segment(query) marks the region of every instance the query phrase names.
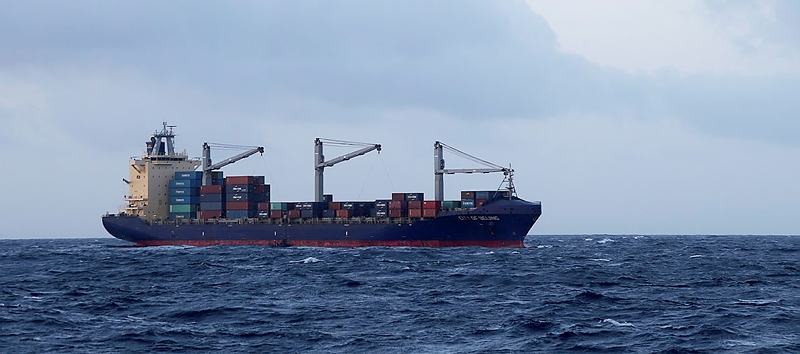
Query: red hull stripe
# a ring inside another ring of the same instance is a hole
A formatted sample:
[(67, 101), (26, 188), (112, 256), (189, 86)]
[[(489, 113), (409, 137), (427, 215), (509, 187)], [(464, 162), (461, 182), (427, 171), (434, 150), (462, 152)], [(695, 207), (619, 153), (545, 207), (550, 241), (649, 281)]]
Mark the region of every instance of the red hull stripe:
[(311, 247), (427, 247), (490, 247), (494, 248), (509, 247), (513, 247), (518, 248), (523, 247), (523, 241), (503, 240), (446, 241), (442, 240), (417, 240), (413, 241), (403, 240), (389, 240), (381, 241), (359, 240), (294, 240), (290, 241), (274, 240), (152, 240), (150, 241), (141, 241), (136, 244), (143, 246), (156, 246), (175, 245), (198, 246), (288, 246)]

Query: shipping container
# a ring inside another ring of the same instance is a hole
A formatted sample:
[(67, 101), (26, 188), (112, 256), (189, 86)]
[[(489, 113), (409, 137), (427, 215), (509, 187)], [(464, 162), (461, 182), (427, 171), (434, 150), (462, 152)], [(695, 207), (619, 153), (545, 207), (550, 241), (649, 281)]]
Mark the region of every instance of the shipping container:
[(200, 211), (220, 211), (225, 210), (225, 204), (221, 202), (201, 202), (199, 207)]
[(461, 191), (461, 200), (474, 200), (475, 198), (475, 192), (473, 191)]
[(222, 218), (224, 213), (220, 210), (202, 210), (198, 212), (198, 217), (201, 219), (207, 219)]
[(331, 194), (324, 194), (323, 197), (323, 202), (328, 203), (333, 202), (333, 195)]
[(274, 209), (270, 211), (270, 218), (275, 219), (281, 219), (283, 216), (284, 215), (283, 211), (279, 210), (274, 210)]
[(342, 203), (340, 202), (330, 202), (328, 206), (328, 209), (331, 210), (337, 210), (342, 209)]
[(170, 188), (169, 190), (170, 196), (198, 196), (199, 194), (199, 188)]
[(224, 186), (220, 185), (210, 185), (206, 186), (201, 186), (200, 189), (200, 193), (201, 195), (208, 194), (222, 194), (224, 191)]
[(170, 213), (185, 213), (196, 212), (198, 208), (198, 205), (194, 204), (170, 204), (169, 209), (170, 209)]
[(197, 204), (201, 202), (200, 197), (196, 196), (186, 195), (182, 195), (178, 196), (170, 196), (169, 204)]
[(228, 201), (225, 205), (225, 209), (228, 210), (257, 210), (256, 205), (258, 205), (254, 202), (246, 201)]
[(255, 185), (249, 184), (226, 184), (225, 187), (225, 191), (228, 193), (246, 193), (255, 192)]
[(257, 215), (257, 211), (253, 210), (226, 210), (226, 218), (231, 219), (236, 219), (255, 218)]
[(265, 219), (270, 218), (270, 213), (268, 210), (266, 211), (259, 210), (257, 213), (257, 217), (261, 219)]
[(389, 208), (392, 209), (406, 209), (408, 208), (407, 201), (393, 200), (389, 203)]
[(404, 217), (407, 215), (407, 210), (399, 209), (389, 209), (388, 214), (389, 212), (389, 217), (395, 218)]
[(336, 210), (330, 209), (328, 210), (323, 210), (322, 215), (323, 218), (335, 218), (336, 216)]
[(445, 210), (451, 210), (461, 208), (461, 201), (443, 201), (442, 204), (442, 209)]
[(422, 209), (423, 207), (423, 201), (419, 200), (412, 200), (408, 201), (408, 208), (411, 209)]
[(301, 216), (300, 210), (296, 209), (292, 209), (292, 210), (287, 211), (287, 214), (288, 218), (293, 219), (300, 218)]
[(269, 211), (270, 209), (270, 203), (266, 202), (259, 202), (257, 205), (257, 210), (262, 211)]
[(347, 218), (351, 217), (351, 210), (343, 209), (339, 209), (341, 210), (336, 210), (336, 217), (341, 218)]
[(197, 188), (201, 187), (201, 180), (188, 180), (174, 179), (169, 184), (170, 188)]
[(227, 201), (242, 201), (261, 202), (265, 202), (269, 200), (269, 196), (264, 194), (246, 193), (229, 193), (225, 196)]
[(225, 183), (228, 184), (264, 184), (265, 181), (264, 176), (229, 176), (225, 178)]
[(423, 205), (423, 209), (433, 209), (440, 210), (442, 207), (442, 202), (440, 201), (424, 201)]
[(462, 208), (475, 208), (475, 201), (473, 200), (462, 200), (461, 203)]
[(300, 202), (302, 203), (297, 203), (295, 206), (296, 209), (305, 210), (311, 210), (320, 211), (324, 210), (327, 206), (328, 203), (324, 202)]
[(271, 210), (278, 210), (285, 211), (290, 210), (295, 208), (296, 203), (284, 202), (271, 202), (270, 205)]
[(408, 212), (409, 217), (414, 218), (421, 218), (423, 215), (423, 209), (409, 209)]
[(376, 200), (374, 205), (375, 205), (376, 208), (388, 209), (390, 204), (391, 200)]
[(389, 211), (388, 209), (386, 210), (376, 210), (375, 213), (375, 217), (384, 218), (389, 216)]
[(301, 211), (300, 209), (301, 217), (304, 218), (317, 218), (321, 217), (322, 214), (322, 210), (310, 209), (302, 209)]
[(428, 218), (433, 218), (437, 217), (439, 213), (439, 209), (423, 209), (423, 217)]
[(424, 193), (406, 193), (405, 196), (407, 201), (423, 201), (424, 199)]
[(475, 207), (478, 208), (482, 207), (486, 202), (485, 200), (476, 200), (475, 203)]
[(392, 193), (391, 198), (392, 201), (405, 201), (406, 199), (406, 194), (404, 193)]
[(490, 199), (491, 194), (494, 194), (494, 191), (476, 191), (475, 194), (475, 198), (476, 200), (480, 199), (482, 200), (486, 200)]
[(203, 175), (203, 171), (177, 171), (179, 172), (175, 172), (174, 177), (173, 179), (178, 180), (201, 180)]
[(189, 212), (187, 213), (169, 213), (169, 218), (172, 219), (194, 219), (198, 216), (196, 212)]
[(208, 202), (224, 202), (225, 200), (224, 195), (222, 194), (204, 194), (200, 195), (199, 200), (201, 203)]

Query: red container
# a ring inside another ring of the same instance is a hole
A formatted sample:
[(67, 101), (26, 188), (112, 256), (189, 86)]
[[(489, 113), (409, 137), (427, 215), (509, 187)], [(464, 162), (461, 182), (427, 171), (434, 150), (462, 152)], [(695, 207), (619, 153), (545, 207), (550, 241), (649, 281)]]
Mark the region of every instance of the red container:
[(486, 202), (486, 200), (476, 200), (475, 205), (476, 208), (482, 207)]
[(409, 209), (408, 212), (409, 217), (414, 218), (421, 218), (423, 215), (423, 209)]
[(261, 184), (255, 186), (254, 191), (256, 193), (262, 194), (264, 193), (268, 193), (270, 190), (270, 186), (268, 185)]
[(274, 210), (270, 212), (270, 218), (275, 219), (281, 219), (283, 216), (283, 212), (280, 210)]
[(251, 202), (245, 201), (227, 201), (225, 206), (227, 210), (248, 210), (252, 209), (255, 205)]
[(328, 209), (331, 210), (340, 210), (342, 207), (342, 203), (340, 202), (330, 202), (329, 205)]
[(405, 193), (392, 193), (391, 201), (405, 201)]
[(301, 211), (298, 209), (295, 209), (287, 211), (287, 217), (293, 219), (302, 217), (301, 216)]
[(388, 213), (389, 217), (396, 218), (403, 217), (403, 210), (399, 209), (390, 209)]
[(431, 209), (440, 210), (441, 208), (441, 201), (424, 201), (423, 205), (423, 209)]
[(347, 218), (351, 217), (351, 212), (350, 210), (340, 209), (338, 210), (336, 210), (336, 217), (341, 218)]
[(206, 186), (202, 186), (200, 187), (200, 191), (201, 195), (204, 194), (222, 194), (224, 190), (224, 186), (220, 185), (210, 185)]
[(439, 213), (439, 209), (423, 209), (423, 217), (428, 218), (433, 218), (437, 217)]
[(475, 192), (473, 191), (462, 191), (461, 194), (461, 199), (464, 200), (470, 200), (475, 199)]
[(393, 200), (389, 202), (389, 209), (406, 209), (407, 207), (407, 202), (403, 200)]
[(260, 211), (269, 211), (270, 209), (270, 203), (266, 202), (261, 202), (257, 204), (257, 210)]
[(221, 210), (217, 210), (215, 211), (200, 211), (198, 215), (200, 219), (206, 219), (221, 218), (222, 216), (222, 212)]
[(423, 201), (408, 201), (408, 208), (411, 209), (422, 209), (423, 207)]
[(225, 184), (242, 184), (259, 185), (263, 185), (265, 181), (264, 176), (229, 176), (225, 178)]

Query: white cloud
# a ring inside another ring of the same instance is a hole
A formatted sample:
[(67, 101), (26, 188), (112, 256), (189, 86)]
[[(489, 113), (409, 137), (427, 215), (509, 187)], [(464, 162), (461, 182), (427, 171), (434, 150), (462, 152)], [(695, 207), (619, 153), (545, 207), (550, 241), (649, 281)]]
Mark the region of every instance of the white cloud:
[(575, 0), (558, 1), (528, 0), (529, 7), (549, 23), (556, 34), (561, 50), (582, 56), (595, 63), (627, 71), (652, 73), (668, 71), (690, 74), (716, 74), (755, 75), (790, 73), (800, 73), (800, 52), (793, 41), (778, 40), (770, 31), (780, 26), (776, 12), (778, 1), (745, 2), (707, 2), (702, 0), (650, 1), (622, 0), (595, 2)]

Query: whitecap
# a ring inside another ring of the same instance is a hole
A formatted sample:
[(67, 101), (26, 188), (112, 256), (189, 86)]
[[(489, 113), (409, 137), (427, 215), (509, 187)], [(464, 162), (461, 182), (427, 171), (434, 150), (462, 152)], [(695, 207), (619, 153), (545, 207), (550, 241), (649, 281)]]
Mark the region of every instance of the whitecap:
[(305, 264), (321, 262), (321, 260), (317, 258), (313, 257), (308, 257), (304, 259), (297, 261), (290, 261), (290, 263), (301, 263)]
[(547, 248), (551, 248), (554, 246), (550, 245), (537, 245), (536, 248), (539, 249)]
[(736, 303), (736, 304), (743, 305), (751, 305), (760, 306), (778, 303), (781, 300), (773, 299), (738, 299)]
[(586, 238), (585, 241), (593, 241), (593, 239), (591, 238)]
[(611, 319), (605, 319), (600, 323), (609, 323), (615, 326), (624, 327), (636, 327), (632, 324), (627, 322), (619, 322), (615, 320)]
[(595, 261), (608, 262), (612, 261), (610, 259), (600, 258), (593, 258), (595, 259), (590, 259), (588, 260)]
[(605, 238), (599, 241), (597, 241), (597, 243), (602, 244), (604, 244), (608, 242), (616, 242), (612, 239), (608, 238)]
[(700, 254), (696, 255), (692, 255), (688, 257), (690, 258), (697, 258), (704, 257), (704, 255), (699, 255)]

